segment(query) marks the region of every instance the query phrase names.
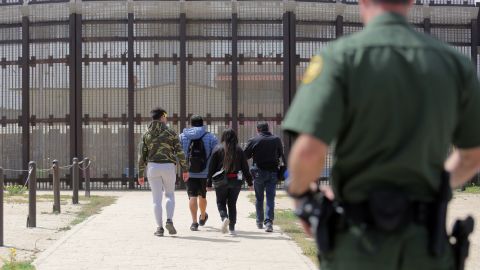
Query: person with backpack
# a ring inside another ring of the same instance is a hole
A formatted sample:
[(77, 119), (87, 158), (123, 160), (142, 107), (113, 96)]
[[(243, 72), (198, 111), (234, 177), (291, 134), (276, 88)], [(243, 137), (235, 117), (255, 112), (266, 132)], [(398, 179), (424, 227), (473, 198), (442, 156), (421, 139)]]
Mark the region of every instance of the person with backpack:
[[(207, 203), (206, 197), (207, 189), (207, 182), (208, 166), (211, 155), (218, 142), (217, 137), (213, 134), (208, 132), (201, 116), (197, 115), (191, 117), (191, 128), (185, 128), (183, 132), (180, 136), (182, 147), (186, 155), (189, 168), (189, 177), (186, 182), (187, 191), (189, 198), (189, 205), (192, 218), (192, 224), (190, 228), (193, 231), (198, 231), (198, 226), (204, 226), (208, 218), (208, 214), (206, 213)], [(198, 207), (200, 210), (200, 216), (197, 218)]]

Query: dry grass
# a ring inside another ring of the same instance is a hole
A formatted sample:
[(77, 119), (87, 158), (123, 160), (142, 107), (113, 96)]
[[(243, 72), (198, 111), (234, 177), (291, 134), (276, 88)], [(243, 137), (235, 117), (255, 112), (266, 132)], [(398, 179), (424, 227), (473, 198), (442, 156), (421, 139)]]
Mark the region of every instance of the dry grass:
[[(292, 210), (279, 210), (275, 209), (275, 225), (278, 225), (281, 229), (284, 232), (301, 248), (302, 254), (308, 257), (313, 262), (318, 265), (317, 253), (317, 249), (314, 240), (306, 235), (298, 221), (298, 219)], [(255, 203), (255, 195), (250, 193), (249, 198), (250, 202)], [(251, 213), (249, 217), (255, 219), (257, 214)], [(284, 197), (287, 195), (279, 195)]]

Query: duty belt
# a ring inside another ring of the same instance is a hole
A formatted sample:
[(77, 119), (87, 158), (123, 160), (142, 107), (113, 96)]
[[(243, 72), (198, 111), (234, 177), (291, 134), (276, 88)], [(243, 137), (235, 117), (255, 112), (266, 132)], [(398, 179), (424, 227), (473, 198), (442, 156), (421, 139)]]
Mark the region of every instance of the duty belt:
[(431, 216), (434, 204), (421, 202), (409, 202), (404, 209), (400, 210), (396, 209), (386, 209), (382, 209), (384, 221), (381, 217), (376, 216), (372, 208), (376, 208), (368, 202), (361, 203), (354, 204), (346, 203), (342, 203), (341, 205), (345, 212), (345, 217), (350, 223), (357, 224), (362, 224), (367, 226), (385, 231), (394, 231), (403, 227), (409, 223), (414, 223), (427, 226)]

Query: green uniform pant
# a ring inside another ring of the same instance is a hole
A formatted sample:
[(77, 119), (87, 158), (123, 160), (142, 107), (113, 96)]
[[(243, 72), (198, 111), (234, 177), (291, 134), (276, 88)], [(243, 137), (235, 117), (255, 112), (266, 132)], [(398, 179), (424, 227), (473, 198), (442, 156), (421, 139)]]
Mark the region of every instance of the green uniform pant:
[[(366, 237), (360, 237), (351, 230), (336, 234), (335, 247), (332, 252), (320, 258), (321, 270), (454, 270), (454, 261), (452, 249), (448, 246), (444, 255), (433, 257), (429, 254), (428, 247), (428, 234), (426, 228), (418, 225), (411, 225), (400, 232), (387, 234), (383, 233), (371, 232), (364, 235)], [(370, 253), (365, 250), (365, 243), (371, 243), (375, 251)], [(363, 244), (360, 239), (364, 239)]]

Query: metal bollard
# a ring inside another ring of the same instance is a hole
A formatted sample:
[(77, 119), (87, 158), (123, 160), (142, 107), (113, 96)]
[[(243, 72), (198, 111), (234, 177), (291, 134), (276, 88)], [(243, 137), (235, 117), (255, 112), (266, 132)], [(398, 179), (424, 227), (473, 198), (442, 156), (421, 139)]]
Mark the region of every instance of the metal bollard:
[(73, 158), (72, 175), (72, 187), (73, 191), (72, 202), (74, 204), (78, 204), (79, 202), (79, 169), (78, 158)]
[(56, 213), (61, 213), (60, 193), (60, 176), (59, 172), (58, 161), (54, 159), (52, 168), (53, 170), (53, 187), (54, 197), (53, 212)]
[(4, 222), (3, 218), (4, 214), (3, 212), (4, 208), (4, 177), (3, 168), (0, 167), (0, 247), (3, 246), (4, 246)]
[(30, 228), (35, 228), (36, 226), (36, 192), (37, 188), (36, 169), (36, 163), (32, 161), (29, 164), (29, 168), (31, 171), (29, 175), (28, 185), (29, 189), (29, 214), (27, 220), (27, 227)]
[(90, 162), (89, 158), (85, 158), (84, 161), (84, 168), (87, 168), (84, 170), (85, 188), (85, 197), (90, 197)]

